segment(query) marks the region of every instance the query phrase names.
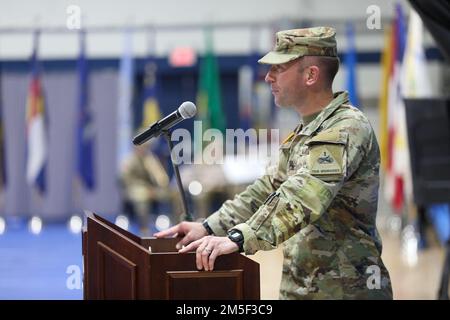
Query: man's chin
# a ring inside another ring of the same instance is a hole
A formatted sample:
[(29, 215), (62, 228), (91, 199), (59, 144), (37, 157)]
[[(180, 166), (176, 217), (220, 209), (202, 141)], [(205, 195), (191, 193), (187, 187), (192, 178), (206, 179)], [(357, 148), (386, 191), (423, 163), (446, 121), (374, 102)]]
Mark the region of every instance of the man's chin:
[(281, 102), (282, 101), (277, 101), (275, 98), (274, 102), (277, 107), (282, 108), (289, 108), (289, 105), (286, 104)]
[(284, 107), (283, 103), (277, 99), (275, 97), (274, 102), (276, 106), (281, 108)]

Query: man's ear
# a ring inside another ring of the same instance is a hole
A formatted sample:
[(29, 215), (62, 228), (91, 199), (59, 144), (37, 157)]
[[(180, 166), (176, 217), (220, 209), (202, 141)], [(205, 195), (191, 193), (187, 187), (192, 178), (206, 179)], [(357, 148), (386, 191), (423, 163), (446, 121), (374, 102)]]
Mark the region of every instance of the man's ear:
[(310, 86), (315, 84), (318, 80), (320, 71), (318, 67), (314, 65), (312, 66), (310, 66), (308, 71), (306, 75), (307, 77), (306, 81), (306, 85)]

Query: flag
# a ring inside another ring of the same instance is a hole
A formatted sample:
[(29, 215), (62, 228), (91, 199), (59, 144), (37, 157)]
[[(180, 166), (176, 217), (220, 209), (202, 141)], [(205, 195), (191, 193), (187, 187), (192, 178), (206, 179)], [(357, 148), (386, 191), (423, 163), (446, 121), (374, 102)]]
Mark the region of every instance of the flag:
[(199, 117), (203, 122), (203, 129), (211, 128), (215, 128), (225, 132), (226, 122), (225, 115), (223, 112), (222, 107), (220, 85), (220, 73), (216, 57), (213, 50), (213, 46), (212, 31), (208, 28), (205, 32), (206, 48), (205, 55), (201, 63), (199, 79), (199, 88), (197, 98), (197, 105), (199, 112)]
[(405, 177), (407, 176), (407, 169), (409, 160), (407, 150), (407, 140), (405, 125), (404, 106), (402, 92), (401, 71), (406, 41), (406, 29), (403, 12), (400, 4), (396, 4), (396, 15), (392, 30), (393, 34), (391, 39), (392, 55), (390, 70), (388, 90), (388, 110), (387, 115), (388, 125), (387, 158), (385, 182), (385, 195), (395, 211), (400, 213), (404, 204)]
[(0, 191), (4, 189), (7, 183), (6, 167), (5, 146), (4, 128), (3, 123), (3, 114), (1, 81), (2, 74), (0, 68)]
[(415, 10), (411, 8), (409, 18), (409, 22), (406, 47), (403, 60), (402, 76), (403, 78), (403, 96), (406, 98), (418, 98), (429, 97), (432, 95), (432, 91), (430, 83), (430, 79), (427, 70), (427, 66), (423, 43), (423, 24), (421, 19)]
[(347, 46), (347, 50), (345, 55), (344, 60), (347, 70), (346, 84), (349, 95), (349, 98), (352, 105), (359, 108), (359, 101), (357, 87), (356, 67), (357, 65), (357, 57), (355, 45), (355, 39), (354, 28), (353, 24), (349, 22), (346, 25)]
[(393, 49), (391, 45), (394, 36), (393, 25), (386, 27), (385, 34), (385, 40), (383, 52), (382, 54), (381, 65), (382, 68), (381, 93), (379, 101), (379, 120), (380, 125), (379, 129), (380, 135), (380, 140), (381, 166), (384, 171), (387, 171), (388, 142), (388, 103), (389, 83), (389, 79), (391, 75), (391, 71), (393, 62)]
[[(162, 115), (158, 100), (158, 96), (159, 88), (157, 78), (157, 65), (155, 59), (152, 55), (149, 55), (146, 60), (144, 67), (143, 92), (143, 96), (141, 129), (147, 128), (154, 123), (161, 119)], [(168, 152), (166, 142), (160, 137), (155, 138), (154, 137), (149, 149), (160, 158), (164, 162), (169, 159), (170, 155)], [(172, 170), (169, 166), (168, 171)]]
[[(401, 89), (402, 98), (409, 98), (430, 97), (432, 93), (429, 76), (428, 76), (424, 49), (423, 44), (423, 24), (417, 13), (411, 8), (409, 18), (408, 30), (401, 72)], [(400, 148), (404, 160), (401, 164), (404, 182), (404, 188), (405, 196), (411, 200), (413, 196), (410, 158), (407, 129), (405, 105), (401, 102), (399, 119), (400, 125), (399, 133), (401, 143)]]
[(89, 104), (88, 81), (89, 80), (85, 49), (85, 31), (80, 31), (80, 52), (77, 65), (78, 71), (78, 116), (77, 139), (77, 174), (83, 186), (89, 190), (93, 190), (95, 186), (94, 153), (95, 147), (92, 110), (90, 110)]
[(34, 37), (34, 44), (33, 53), (31, 59), (31, 80), (29, 86), (26, 110), (26, 126), (27, 158), (27, 165), (26, 172), (27, 182), (30, 186), (35, 187), (38, 192), (42, 194), (46, 191), (46, 171), (48, 155), (47, 115), (46, 117), (45, 99), (40, 77), (40, 65), (38, 59), (39, 32), (35, 32)]
[(251, 118), (253, 106), (254, 98), (254, 71), (251, 65), (247, 65), (241, 66), (238, 72), (238, 85), (239, 111), (240, 129), (246, 130), (250, 128), (252, 124)]
[(157, 96), (158, 92), (156, 77), (157, 67), (156, 63), (152, 57), (148, 57), (144, 67), (144, 87), (142, 124), (141, 125), (142, 128), (146, 128), (161, 118), (161, 113), (159, 105)]
[(124, 36), (124, 43), (123, 52), (119, 68), (119, 85), (118, 108), (118, 113), (117, 117), (118, 121), (118, 154), (117, 156), (118, 172), (121, 172), (121, 168), (125, 161), (132, 151), (132, 142), (133, 124), (131, 111), (133, 98), (134, 70), (134, 62), (132, 52), (132, 35), (131, 30), (126, 30)]

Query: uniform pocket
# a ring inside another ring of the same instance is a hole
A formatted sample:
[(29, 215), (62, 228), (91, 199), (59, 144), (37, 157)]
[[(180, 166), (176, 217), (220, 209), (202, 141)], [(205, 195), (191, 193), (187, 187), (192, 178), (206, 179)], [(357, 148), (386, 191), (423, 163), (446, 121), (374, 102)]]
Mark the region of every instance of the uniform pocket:
[(280, 196), (277, 192), (272, 192), (268, 197), (261, 208), (249, 219), (248, 223), (252, 225), (257, 230), (259, 230), (266, 220), (271, 216), (279, 201)]

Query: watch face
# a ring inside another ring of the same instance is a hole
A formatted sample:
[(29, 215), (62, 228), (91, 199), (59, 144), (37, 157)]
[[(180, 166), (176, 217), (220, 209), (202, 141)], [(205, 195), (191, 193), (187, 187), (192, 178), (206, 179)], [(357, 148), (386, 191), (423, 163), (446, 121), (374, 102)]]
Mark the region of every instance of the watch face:
[(238, 232), (232, 232), (230, 235), (230, 237), (234, 240), (232, 241), (236, 241), (236, 242), (241, 240), (242, 239), (242, 235)]
[(228, 235), (229, 239), (239, 245), (239, 252), (243, 252), (244, 251), (243, 248), (244, 238), (243, 234), (239, 231), (235, 230), (232, 230)]

